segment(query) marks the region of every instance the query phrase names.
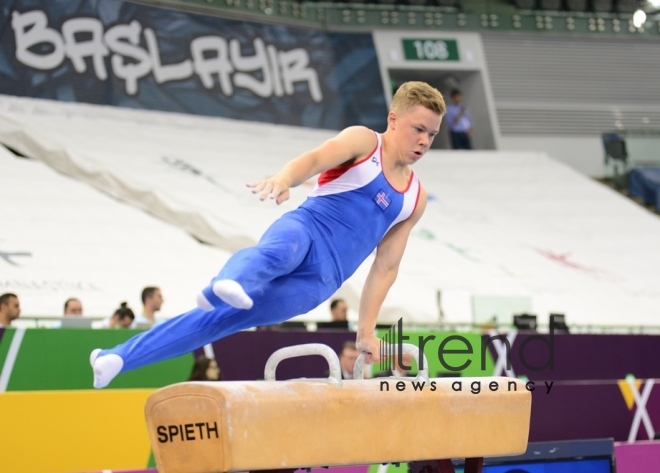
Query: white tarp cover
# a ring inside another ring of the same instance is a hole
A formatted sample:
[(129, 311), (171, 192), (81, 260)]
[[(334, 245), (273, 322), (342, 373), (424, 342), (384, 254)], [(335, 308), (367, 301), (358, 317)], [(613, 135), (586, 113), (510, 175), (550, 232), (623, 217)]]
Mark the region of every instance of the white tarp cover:
[[(660, 219), (614, 192), (539, 153), (431, 151), (415, 168), (431, 197), (426, 213), (412, 236), (398, 278), (384, 305), (382, 319), (391, 322), (404, 315), (406, 322), (433, 322), (438, 320), (437, 291), (441, 291), (444, 316), (447, 322), (470, 322), (472, 296), (529, 296), (533, 310), (544, 324), (550, 312), (566, 313), (568, 324), (620, 325), (660, 325)], [(259, 202), (244, 185), (274, 173), (287, 161), (335, 133), (257, 123), (7, 97), (0, 97), (0, 141), (73, 177), (152, 214), (220, 248), (231, 251), (256, 241), (273, 219), (302, 202), (314, 182), (293, 191), (291, 200), (279, 207), (270, 202)], [(355, 309), (370, 260), (359, 269), (340, 292)], [(135, 245), (144, 237), (134, 231)], [(195, 277), (205, 281), (209, 274), (199, 274)], [(318, 313), (326, 317), (327, 307)], [(107, 262), (98, 262), (100, 271)]]
[(0, 173), (2, 180), (0, 187), (0, 293), (11, 292), (19, 296), (23, 314), (27, 316), (61, 316), (66, 298), (76, 297), (82, 300), (85, 315), (108, 316), (125, 300), (137, 315), (141, 310), (140, 293), (145, 286), (160, 286), (164, 297), (161, 314), (166, 318), (194, 308), (196, 291), (205, 285), (229, 256), (228, 252), (199, 243), (186, 233), (135, 208), (120, 203), (85, 184), (62, 175), (40, 162), (18, 158), (0, 146)]

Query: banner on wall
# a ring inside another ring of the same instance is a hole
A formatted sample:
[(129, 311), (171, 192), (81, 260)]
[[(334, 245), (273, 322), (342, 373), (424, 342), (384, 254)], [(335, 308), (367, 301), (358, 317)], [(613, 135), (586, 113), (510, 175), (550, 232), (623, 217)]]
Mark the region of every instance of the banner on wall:
[(338, 34), (316, 30), (231, 20), (133, 4), (116, 0), (57, 0), (46, 2), (35, 0), (17, 0), (3, 4), (0, 27), (0, 93), (5, 94), (215, 116), (317, 128), (337, 129), (357, 124), (384, 130), (387, 109), (373, 40), (371, 34)]

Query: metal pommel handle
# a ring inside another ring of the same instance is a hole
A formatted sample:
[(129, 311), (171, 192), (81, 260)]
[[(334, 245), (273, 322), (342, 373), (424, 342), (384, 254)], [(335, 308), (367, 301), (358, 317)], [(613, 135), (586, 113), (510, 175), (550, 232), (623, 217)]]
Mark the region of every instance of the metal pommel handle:
[[(365, 353), (360, 353), (355, 363), (353, 377), (355, 379), (363, 379), (363, 372), (366, 364), (365, 361)], [(420, 363), (419, 349), (417, 346), (410, 344), (402, 344), (402, 353), (412, 355), (416, 361), (418, 368), (421, 366)], [(424, 365), (424, 369), (418, 369), (418, 373), (417, 377), (425, 381), (429, 382), (428, 369), (428, 361), (425, 355), (422, 353)], [(391, 345), (390, 352), (398, 356), (398, 345)]]
[(326, 345), (317, 343), (313, 343), (284, 347), (274, 352), (268, 359), (265, 367), (264, 378), (267, 381), (276, 381), (276, 370), (279, 363), (285, 359), (303, 356), (316, 355), (324, 356), (329, 366), (329, 375), (328, 380), (334, 384), (341, 384), (341, 372), (339, 360), (337, 355), (333, 349)]

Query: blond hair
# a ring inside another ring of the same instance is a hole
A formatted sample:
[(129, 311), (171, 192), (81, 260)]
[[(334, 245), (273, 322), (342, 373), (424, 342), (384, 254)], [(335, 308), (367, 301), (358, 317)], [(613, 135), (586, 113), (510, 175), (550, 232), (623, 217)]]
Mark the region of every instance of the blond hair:
[(402, 112), (407, 110), (417, 105), (421, 105), (426, 108), (442, 116), (446, 111), (446, 107), (444, 99), (441, 93), (436, 89), (424, 82), (414, 81), (409, 81), (400, 86), (394, 95), (391, 105), (391, 110)]

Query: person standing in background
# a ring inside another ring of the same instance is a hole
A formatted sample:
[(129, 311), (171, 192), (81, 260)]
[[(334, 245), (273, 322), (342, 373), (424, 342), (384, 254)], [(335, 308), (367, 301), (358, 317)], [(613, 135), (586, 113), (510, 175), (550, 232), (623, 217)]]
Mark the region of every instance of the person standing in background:
[(19, 318), (21, 310), (18, 297), (12, 293), (6, 293), (0, 296), (0, 327), (9, 328), (13, 321)]
[(132, 325), (132, 328), (150, 328), (162, 321), (156, 319), (156, 312), (160, 311), (163, 301), (163, 297), (160, 288), (152, 286), (149, 286), (144, 288), (141, 294), (141, 298), (143, 305), (143, 312), (135, 318)]
[(448, 104), (445, 120), (449, 127), (452, 149), (473, 149), (472, 145), (473, 121), (469, 110), (462, 102), (462, 94), (460, 90), (454, 89), (450, 93), (452, 103)]

